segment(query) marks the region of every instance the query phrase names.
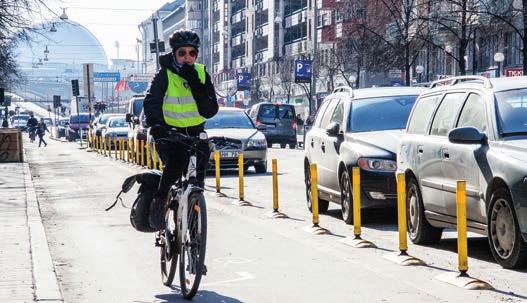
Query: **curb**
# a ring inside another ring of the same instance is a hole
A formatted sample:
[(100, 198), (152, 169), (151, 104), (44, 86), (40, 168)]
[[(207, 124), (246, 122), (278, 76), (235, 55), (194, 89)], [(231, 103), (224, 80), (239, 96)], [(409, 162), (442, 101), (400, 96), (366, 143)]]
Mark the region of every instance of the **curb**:
[(55, 270), (53, 264), (42, 220), (37, 197), (32, 180), (28, 162), (23, 163), (25, 189), (26, 193), (28, 225), (30, 238), (30, 250), (32, 261), (33, 282), (35, 289), (34, 297), (36, 302), (40, 301), (53, 302), (64, 302), (61, 294)]

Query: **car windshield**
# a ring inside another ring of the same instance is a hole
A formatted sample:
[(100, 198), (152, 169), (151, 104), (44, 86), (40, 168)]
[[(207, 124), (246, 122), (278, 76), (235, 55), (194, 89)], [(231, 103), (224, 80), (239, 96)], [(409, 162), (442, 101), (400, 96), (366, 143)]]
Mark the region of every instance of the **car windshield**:
[(406, 127), (407, 120), (417, 96), (388, 96), (384, 97), (370, 98), (353, 101), (352, 106), (352, 113), (350, 116), (349, 125), (352, 132), (363, 132), (389, 130), (402, 129)]
[(285, 105), (273, 105), (270, 104), (266, 105), (262, 105), (260, 112), (260, 116), (263, 118), (269, 118), (273, 119), (277, 118), (284, 119), (293, 119), (295, 115), (294, 112), (294, 108), (293, 106)]
[(103, 115), (100, 117), (99, 124), (103, 125), (101, 124), (106, 124), (108, 121), (112, 116), (110, 115)]
[(499, 127), (501, 136), (522, 135), (527, 135), (527, 89), (515, 89), (496, 93), (496, 103)]
[(242, 111), (220, 111), (212, 118), (207, 120), (205, 126), (206, 129), (218, 129), (231, 128), (248, 129), (252, 129), (255, 127), (249, 117)]
[(116, 128), (127, 127), (128, 125), (125, 119), (126, 118), (112, 118), (109, 122), (109, 127), (112, 128)]
[(75, 115), (70, 117), (70, 124), (81, 123), (89, 123), (89, 115), (83, 115), (77, 116)]

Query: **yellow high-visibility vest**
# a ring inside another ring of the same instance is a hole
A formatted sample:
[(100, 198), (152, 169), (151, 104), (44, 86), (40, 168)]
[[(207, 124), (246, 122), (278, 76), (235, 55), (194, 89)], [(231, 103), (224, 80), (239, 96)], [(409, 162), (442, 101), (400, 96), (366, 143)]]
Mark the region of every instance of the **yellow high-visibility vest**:
[[(167, 69), (168, 85), (162, 107), (163, 111), (164, 120), (168, 125), (180, 128), (190, 127), (199, 125), (205, 122), (205, 118), (200, 115), (198, 109), (197, 104), (192, 95), (191, 89), (188, 85), (187, 81), (178, 75)], [(193, 64), (196, 70), (201, 83), (205, 84), (206, 75), (205, 70), (205, 66), (202, 64)]]

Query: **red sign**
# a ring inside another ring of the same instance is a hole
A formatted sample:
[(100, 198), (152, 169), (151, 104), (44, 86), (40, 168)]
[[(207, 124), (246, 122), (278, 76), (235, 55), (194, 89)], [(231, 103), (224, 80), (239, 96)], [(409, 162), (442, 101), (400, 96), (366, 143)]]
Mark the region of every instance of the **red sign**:
[(523, 68), (505, 68), (505, 76), (508, 77), (512, 77), (523, 76)]

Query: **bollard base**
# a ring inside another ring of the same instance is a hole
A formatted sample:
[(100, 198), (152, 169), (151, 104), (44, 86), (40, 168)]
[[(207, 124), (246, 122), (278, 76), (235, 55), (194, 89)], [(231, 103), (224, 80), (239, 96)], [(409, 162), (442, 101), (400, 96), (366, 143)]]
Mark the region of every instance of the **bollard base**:
[(305, 231), (312, 234), (319, 235), (323, 235), (330, 234), (332, 233), (328, 230), (319, 226), (320, 225), (312, 225), (304, 228), (302, 229)]
[(400, 265), (405, 266), (426, 266), (425, 262), (415, 257), (409, 255), (405, 253), (391, 253), (389, 254), (385, 254), (383, 257), (388, 260)]
[(467, 273), (449, 272), (447, 273), (436, 276), (436, 280), (437, 279), (443, 282), (448, 283), (455, 286), (469, 290), (490, 290), (494, 289), (490, 284), (484, 281), (471, 277)]
[(271, 213), (267, 214), (267, 217), (276, 219), (281, 218), (288, 218), (288, 216), (287, 215), (282, 213), (278, 211), (274, 211)]
[(377, 246), (371, 242), (363, 239), (359, 237), (357, 237), (353, 239), (345, 238), (339, 241), (340, 242), (346, 245), (351, 246), (355, 248), (377, 248)]
[(217, 197), (226, 197), (226, 195), (225, 194), (220, 192), (217, 192), (215, 193)]
[(242, 206), (254, 206), (251, 203), (243, 200), (238, 200), (240, 201), (233, 201), (232, 203), (233, 205)]

